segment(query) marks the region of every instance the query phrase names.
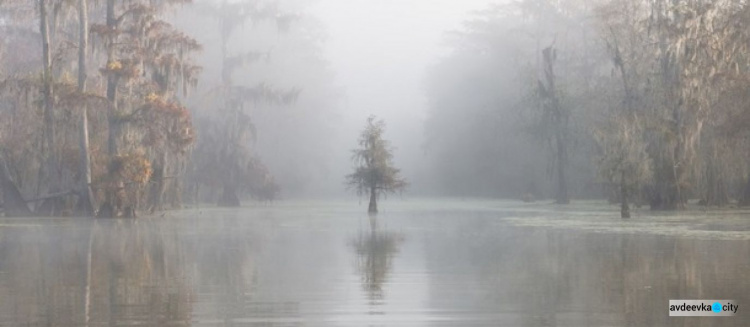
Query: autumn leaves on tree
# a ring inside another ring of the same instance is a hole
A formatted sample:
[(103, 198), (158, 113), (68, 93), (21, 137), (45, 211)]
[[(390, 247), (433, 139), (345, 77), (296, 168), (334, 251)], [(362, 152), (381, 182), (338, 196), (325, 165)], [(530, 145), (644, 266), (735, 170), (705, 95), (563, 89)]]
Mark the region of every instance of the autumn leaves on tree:
[[(190, 112), (180, 102), (176, 94), (196, 84), (200, 69), (190, 58), (200, 47), (198, 43), (159, 17), (172, 6), (186, 1), (123, 1), (107, 0), (104, 6), (91, 6), (87, 0), (72, 1), (36, 0), (32, 4), (37, 10), (31, 12), (29, 1), (12, 1), (5, 5), (3, 13), (13, 27), (3, 31), (13, 44), (22, 37), (21, 33), (33, 33), (33, 20), (39, 22), (41, 68), (27, 70), (43, 74), (3, 71), (4, 102), (17, 110), (3, 110), (4, 119), (12, 122), (2, 133), (3, 158), (8, 168), (8, 177), (26, 198), (40, 198), (31, 204), (37, 215), (62, 215), (74, 208), (69, 202), (80, 202), (77, 207), (81, 214), (97, 213), (101, 216), (133, 215), (142, 201), (151, 209), (161, 209), (167, 192), (173, 197), (179, 194), (179, 180), (169, 181), (170, 174), (176, 175), (194, 138)], [(22, 127), (29, 133), (25, 142), (11, 142), (12, 129)], [(36, 119), (37, 108), (41, 108), (43, 120)], [(21, 59), (21, 64), (34, 65)], [(3, 187), (4, 194), (13, 192)]]
[[(283, 13), (274, 0), (212, 1), (170, 0), (163, 1), (123, 0), (8, 0), (0, 2), (0, 34), (7, 44), (13, 45), (14, 51), (0, 50), (0, 155), (3, 159), (2, 190), (6, 215), (97, 215), (101, 217), (133, 216), (139, 211), (154, 211), (180, 206), (182, 194), (195, 194), (198, 201), (201, 187), (221, 205), (237, 206), (243, 193), (249, 193), (257, 198), (272, 201), (281, 189), (253, 148), (257, 131), (249, 111), (260, 104), (287, 108), (296, 103), (301, 91), (298, 87), (282, 88), (263, 82), (250, 86), (234, 82), (232, 75), (242, 68), (262, 59), (268, 60), (271, 52), (253, 51), (235, 53), (229, 50), (237, 31), (247, 23), (272, 22), (280, 34), (288, 33), (298, 15)], [(203, 69), (197, 64), (196, 55), (203, 50), (198, 41), (179, 27), (180, 19), (172, 15), (182, 9), (183, 17), (199, 11), (214, 20), (222, 42), (211, 45), (221, 49), (221, 83), (211, 89), (203, 89), (198, 101), (188, 92), (196, 88)], [(195, 106), (209, 107), (212, 112), (201, 117), (199, 126), (194, 125)], [(203, 136), (197, 139), (198, 128)]]

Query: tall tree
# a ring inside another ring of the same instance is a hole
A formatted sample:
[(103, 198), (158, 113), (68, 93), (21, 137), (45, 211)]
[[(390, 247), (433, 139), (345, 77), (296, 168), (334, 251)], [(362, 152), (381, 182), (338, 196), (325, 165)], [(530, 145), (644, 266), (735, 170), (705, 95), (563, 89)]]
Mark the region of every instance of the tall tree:
[(544, 119), (549, 123), (544, 125), (552, 130), (552, 137), (554, 141), (555, 161), (557, 182), (557, 186), (555, 196), (556, 203), (561, 204), (570, 204), (570, 198), (568, 192), (568, 180), (567, 176), (569, 132), (569, 111), (560, 103), (556, 82), (554, 67), (557, 56), (557, 50), (553, 47), (547, 47), (542, 52), (543, 72), (538, 87)]
[[(60, 191), (59, 186), (59, 170), (57, 157), (55, 119), (55, 90), (54, 92), (55, 79), (53, 71), (52, 54), (52, 48), (50, 30), (49, 0), (38, 0), (40, 27), (40, 33), (42, 41), (42, 61), (43, 65), (42, 76), (42, 87), (44, 122), (44, 144), (41, 152), (45, 158), (45, 162), (40, 171), (39, 186), (43, 184), (47, 185), (46, 191), (50, 193)], [(41, 214), (47, 215), (55, 215), (59, 214), (61, 203), (56, 199), (50, 199), (41, 205), (45, 212)]]
[(275, 87), (264, 81), (251, 86), (234, 79), (241, 69), (263, 60), (271, 60), (270, 50), (256, 49), (250, 51), (234, 52), (230, 50), (233, 40), (247, 35), (241, 33), (241, 27), (248, 21), (256, 24), (271, 22), (276, 24), (278, 32), (285, 33), (294, 19), (293, 15), (286, 14), (278, 10), (278, 1), (245, 0), (232, 2), (224, 1), (218, 4), (205, 2), (200, 3), (201, 15), (209, 15), (218, 20), (219, 47), (221, 57), (219, 71), (222, 83), (209, 92), (214, 95), (210, 100), (218, 109), (214, 117), (201, 119), (201, 128), (205, 137), (199, 141), (193, 154), (193, 186), (195, 190), (200, 190), (200, 184), (220, 188), (217, 205), (233, 207), (240, 205), (240, 193), (247, 192), (259, 197), (273, 198), (278, 191), (278, 187), (269, 171), (258, 156), (253, 146), (257, 138), (257, 131), (251, 110), (264, 104), (276, 107), (288, 107), (296, 102), (301, 90), (295, 87), (291, 88)]
[[(80, 149), (81, 155), (81, 186), (79, 192), (80, 196), (78, 208), (79, 214), (90, 216), (96, 212), (96, 208), (94, 192), (92, 184), (91, 157), (89, 143), (88, 116), (88, 104), (84, 104), (81, 121)], [(80, 94), (86, 93), (87, 73), (87, 55), (89, 31), (88, 12), (88, 0), (78, 0), (77, 6), (79, 30), (78, 51), (78, 74), (77, 89)]]
[(629, 203), (639, 191), (640, 187), (644, 185), (651, 177), (651, 161), (646, 151), (646, 145), (643, 141), (643, 125), (637, 115), (614, 115), (610, 123), (602, 126), (595, 131), (595, 137), (602, 151), (597, 162), (600, 175), (611, 185), (619, 187), (621, 218), (631, 218)]
[[(109, 168), (104, 202), (105, 212), (115, 215), (122, 211), (123, 196), (130, 198), (124, 204), (132, 212), (138, 208), (143, 189), (149, 180), (152, 189), (147, 199), (152, 209), (161, 209), (161, 203), (167, 185), (169, 167), (179, 167), (178, 160), (170, 159), (173, 155), (179, 159), (186, 155), (186, 149), (194, 139), (190, 111), (181, 104), (178, 94), (196, 85), (200, 68), (192, 62), (192, 56), (202, 48), (195, 40), (160, 17), (172, 5), (191, 2), (187, 0), (117, 2), (113, 0), (107, 0), (105, 23), (92, 25), (92, 33), (97, 36), (106, 53), (106, 62), (100, 70), (107, 80), (106, 97), (109, 103), (107, 145), (109, 157)], [(143, 167), (142, 172), (135, 174), (122, 170), (128, 167)], [(125, 175), (134, 176), (136, 180), (124, 180)], [(171, 191), (177, 193), (179, 188), (172, 184)]]
[(378, 213), (377, 200), (379, 196), (404, 190), (407, 186), (407, 181), (399, 176), (400, 170), (394, 167), (392, 160), (393, 156), (391, 147), (389, 142), (383, 138), (386, 123), (382, 120), (376, 120), (376, 116), (370, 116), (367, 120), (367, 124), (358, 141), (360, 148), (353, 150), (352, 160), (355, 164), (355, 172), (346, 176), (349, 187), (359, 195), (369, 194), (368, 213)]

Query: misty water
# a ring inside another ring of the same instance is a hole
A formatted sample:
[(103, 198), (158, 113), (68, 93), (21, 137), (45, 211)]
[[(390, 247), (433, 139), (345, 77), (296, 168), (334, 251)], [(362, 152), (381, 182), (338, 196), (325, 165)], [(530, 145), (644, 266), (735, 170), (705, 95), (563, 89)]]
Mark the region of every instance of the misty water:
[(73, 218), (0, 219), (0, 325), (111, 326), (465, 326), (709, 326), (718, 324), (737, 326), (748, 325), (748, 316), (669, 319), (667, 305), (669, 299), (734, 299), (742, 307), (750, 304), (750, 284), (746, 272), (750, 270), (750, 223), (740, 217), (747, 212), (726, 212), (718, 219), (709, 211), (695, 211), (688, 215), (653, 215), (647, 211), (637, 211), (633, 220), (621, 221), (615, 207), (584, 202), (562, 209), (554, 205), (487, 201), (389, 200), (374, 221), (363, 212), (365, 205), (354, 202), (293, 202), (236, 209), (196, 208), (168, 212), (162, 216), (113, 220)]

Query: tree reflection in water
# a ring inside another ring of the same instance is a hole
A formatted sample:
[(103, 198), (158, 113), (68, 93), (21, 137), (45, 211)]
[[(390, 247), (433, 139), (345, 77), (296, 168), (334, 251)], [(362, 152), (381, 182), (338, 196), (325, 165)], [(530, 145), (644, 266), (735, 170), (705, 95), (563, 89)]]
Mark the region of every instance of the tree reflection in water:
[[(54, 222), (44, 221), (37, 225), (32, 221), (0, 229), (0, 324), (39, 326), (111, 326), (129, 324), (150, 326), (173, 325), (193, 325), (196, 311), (227, 322), (245, 314), (247, 309), (242, 298), (249, 294), (254, 276), (252, 242), (253, 236), (232, 225), (234, 219), (223, 219), (220, 223), (202, 224), (200, 235), (179, 230), (181, 226), (172, 222), (141, 219), (137, 220), (103, 220)], [(217, 298), (211, 300), (196, 307), (197, 293), (204, 289)]]
[[(435, 310), (469, 312), (473, 315), (491, 315), (499, 325), (536, 326), (716, 326), (716, 317), (681, 319), (669, 318), (665, 305), (671, 299), (702, 299), (725, 298), (741, 303), (748, 302), (750, 284), (743, 276), (747, 275), (750, 242), (730, 240), (617, 233), (594, 233), (581, 231), (532, 228), (514, 228), (500, 224), (492, 225), (488, 219), (478, 219), (473, 222), (428, 235), (425, 246), (427, 253), (427, 270), (445, 272), (431, 275), (430, 304)], [(720, 321), (721, 326), (748, 326), (747, 317), (737, 317)]]
[(383, 286), (387, 281), (389, 272), (391, 271), (393, 258), (398, 252), (401, 244), (404, 240), (404, 236), (398, 233), (392, 232), (378, 226), (375, 216), (370, 216), (370, 232), (360, 230), (357, 236), (353, 237), (350, 242), (356, 253), (356, 258), (357, 270), (361, 275), (362, 286), (371, 304), (376, 304), (384, 300), (384, 293)]
[[(750, 266), (750, 241), (706, 236), (704, 232), (677, 237), (663, 235), (593, 232), (579, 230), (509, 226), (493, 215), (437, 216), (414, 217), (394, 214), (387, 219), (406, 236), (365, 220), (358, 227), (349, 214), (323, 219), (284, 216), (246, 216), (233, 211), (217, 217), (189, 217), (129, 220), (29, 219), (5, 219), (0, 226), (0, 326), (84, 326), (243, 325), (258, 326), (301, 325), (330, 326), (332, 321), (348, 326), (364, 323), (441, 320), (443, 326), (491, 325), (530, 326), (715, 326), (717, 318), (671, 319), (663, 306), (671, 299), (731, 299), (740, 304), (750, 302), (750, 281), (745, 277)], [(748, 315), (741, 314), (718, 322), (723, 326), (749, 326)], [(725, 237), (738, 237), (743, 233), (720, 233)]]

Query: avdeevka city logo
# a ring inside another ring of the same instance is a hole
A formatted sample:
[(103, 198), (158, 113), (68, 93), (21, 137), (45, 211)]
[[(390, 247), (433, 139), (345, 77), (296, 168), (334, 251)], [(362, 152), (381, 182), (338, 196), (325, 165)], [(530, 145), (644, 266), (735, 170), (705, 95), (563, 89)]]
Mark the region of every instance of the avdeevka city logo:
[(739, 307), (736, 301), (730, 300), (669, 300), (669, 316), (734, 316), (737, 312)]

